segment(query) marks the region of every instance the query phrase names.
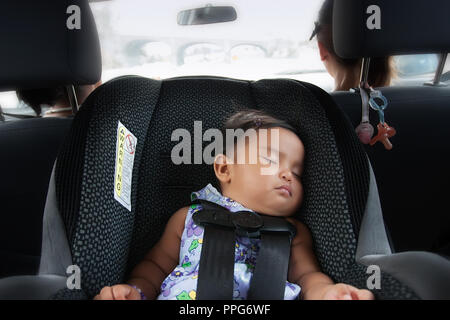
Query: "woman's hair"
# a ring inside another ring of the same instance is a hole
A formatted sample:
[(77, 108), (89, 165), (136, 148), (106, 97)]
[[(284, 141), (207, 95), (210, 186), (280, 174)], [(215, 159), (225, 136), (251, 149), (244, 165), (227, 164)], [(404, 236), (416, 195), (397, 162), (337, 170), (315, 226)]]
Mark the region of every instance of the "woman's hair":
[[(311, 39), (317, 34), (317, 38), (336, 59), (337, 62), (344, 67), (361, 67), (362, 59), (345, 59), (338, 56), (337, 55), (334, 48), (332, 33), (332, 21), (334, 0), (325, 0), (319, 12), (318, 19), (316, 23), (315, 29), (312, 34)], [(396, 76), (393, 60), (392, 56), (387, 57), (371, 58), (369, 70), (368, 80), (369, 86), (378, 87), (389, 86), (392, 78)]]
[[(16, 94), (17, 94), (18, 99), (22, 101), (32, 108), (35, 112), (37, 116), (40, 116), (42, 111), (41, 106), (43, 104), (53, 106), (59, 103), (69, 104), (67, 96), (66, 89), (64, 86), (59, 86), (52, 88), (29, 89), (23, 90), (17, 90)], [(83, 86), (76, 85), (74, 86), (77, 97), (79, 97), (83, 92)]]

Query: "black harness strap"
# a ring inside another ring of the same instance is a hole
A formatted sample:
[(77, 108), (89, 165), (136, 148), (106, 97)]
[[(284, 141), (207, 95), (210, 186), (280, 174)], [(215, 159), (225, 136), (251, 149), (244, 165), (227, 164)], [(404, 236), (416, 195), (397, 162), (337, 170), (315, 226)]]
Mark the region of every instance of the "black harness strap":
[(208, 300), (212, 299), (225, 300), (231, 300), (233, 296), (235, 248), (235, 235), (253, 238), (261, 238), (260, 248), (253, 276), (251, 281), (247, 299), (255, 300), (278, 299), (284, 299), (284, 293), (289, 261), (291, 239), (295, 236), (296, 228), (284, 219), (260, 215), (254, 212), (246, 211), (230, 212), (218, 204), (203, 200), (197, 200), (202, 206), (202, 210), (195, 213), (193, 217), (195, 223), (204, 227), (203, 243), (199, 268), (197, 290), (196, 296), (198, 300)]
[(235, 247), (235, 236), (234, 232), (230, 232), (229, 228), (221, 226), (209, 224), (204, 227), (203, 243), (201, 253), (198, 277), (196, 297), (197, 300), (232, 300), (233, 296)]
[(276, 233), (272, 232), (261, 232), (261, 239), (260, 248), (254, 272), (250, 283), (250, 287), (247, 296), (247, 300), (283, 300), (287, 277), (290, 252), (290, 241), (289, 234), (285, 232)]

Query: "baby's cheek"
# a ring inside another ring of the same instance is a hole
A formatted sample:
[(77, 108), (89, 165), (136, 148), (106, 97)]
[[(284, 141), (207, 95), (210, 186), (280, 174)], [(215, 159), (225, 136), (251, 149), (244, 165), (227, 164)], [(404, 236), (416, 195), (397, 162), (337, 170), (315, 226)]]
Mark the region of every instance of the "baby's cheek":
[(302, 202), (303, 202), (303, 196), (304, 196), (303, 192), (303, 188), (301, 184), (299, 184), (295, 186), (295, 190), (296, 190), (294, 194), (295, 196), (295, 201), (294, 201), (297, 207), (300, 207)]

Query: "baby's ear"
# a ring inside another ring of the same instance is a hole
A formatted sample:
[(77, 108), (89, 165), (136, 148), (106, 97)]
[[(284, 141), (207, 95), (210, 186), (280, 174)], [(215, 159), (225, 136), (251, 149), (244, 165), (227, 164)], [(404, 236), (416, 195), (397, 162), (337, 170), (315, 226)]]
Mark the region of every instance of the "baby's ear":
[(222, 183), (226, 183), (230, 182), (231, 178), (230, 169), (230, 164), (227, 158), (224, 154), (220, 154), (215, 157), (214, 164), (214, 171), (217, 179)]

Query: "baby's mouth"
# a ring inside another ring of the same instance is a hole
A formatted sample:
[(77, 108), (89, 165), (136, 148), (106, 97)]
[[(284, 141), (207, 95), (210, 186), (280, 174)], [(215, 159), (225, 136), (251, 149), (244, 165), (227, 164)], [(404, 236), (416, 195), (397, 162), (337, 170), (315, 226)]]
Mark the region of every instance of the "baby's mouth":
[(290, 196), (292, 196), (291, 188), (287, 185), (283, 185), (274, 189), (279, 190), (284, 194)]

